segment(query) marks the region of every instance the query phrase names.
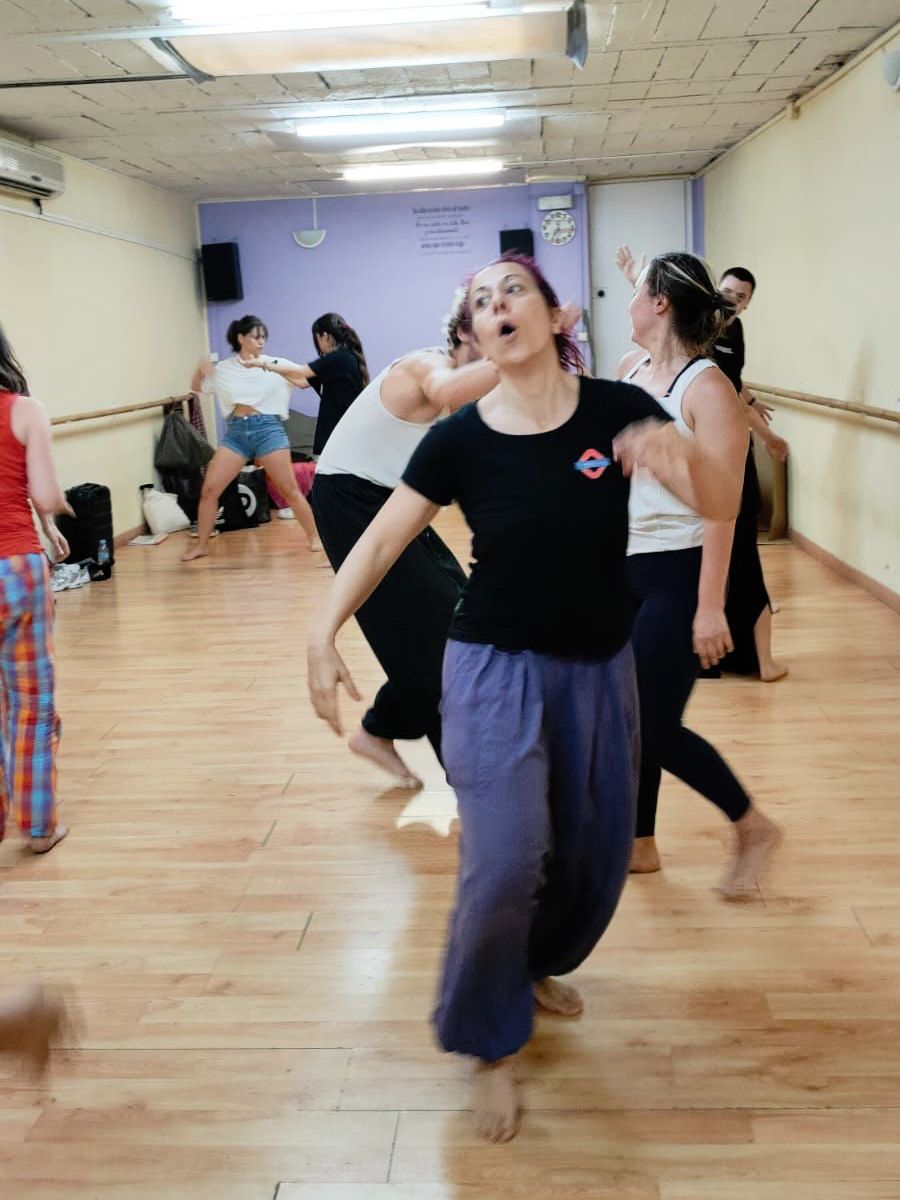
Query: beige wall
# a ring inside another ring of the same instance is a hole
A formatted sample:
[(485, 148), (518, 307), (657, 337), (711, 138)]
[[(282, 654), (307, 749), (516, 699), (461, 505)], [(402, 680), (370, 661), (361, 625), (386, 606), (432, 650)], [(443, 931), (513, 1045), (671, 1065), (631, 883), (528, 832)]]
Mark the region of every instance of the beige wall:
[[(44, 202), (45, 213), (103, 229), (103, 234), (0, 210), (0, 276), (4, 281), (0, 320), (26, 372), (32, 393), (43, 401), (52, 416), (140, 402), (186, 391), (194, 365), (207, 348), (204, 314), (194, 259), (198, 242), (195, 205), (169, 193), (68, 158), (63, 161), (68, 187), (60, 199)], [(153, 480), (152, 453), (162, 414), (152, 411), (56, 428), (54, 434), (55, 454), (64, 486), (86, 481), (103, 482), (112, 489), (115, 531), (119, 533), (141, 524), (138, 485)], [(0, 193), (0, 205), (27, 214), (32, 203)], [(107, 235), (113, 233), (154, 243), (153, 248)]]
[[(744, 322), (748, 348), (747, 378), (761, 383), (899, 411), (900, 399), (900, 94), (891, 91), (882, 77), (883, 54), (900, 48), (900, 33), (799, 108), (799, 119), (781, 119), (714, 165), (705, 177), (706, 253), (717, 269), (746, 264), (758, 278), (758, 292)], [(794, 528), (841, 560), (900, 593), (900, 427), (856, 420), (785, 402), (779, 406), (775, 427), (790, 440), (790, 521)]]

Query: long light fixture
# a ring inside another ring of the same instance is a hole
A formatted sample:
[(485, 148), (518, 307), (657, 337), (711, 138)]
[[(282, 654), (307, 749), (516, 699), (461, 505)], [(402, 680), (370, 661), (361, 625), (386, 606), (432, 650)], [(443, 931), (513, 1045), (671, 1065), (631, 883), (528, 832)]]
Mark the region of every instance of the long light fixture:
[(452, 112), (423, 112), (368, 115), (329, 118), (302, 122), (296, 125), (297, 136), (304, 138), (332, 138), (339, 137), (467, 131), (498, 129), (504, 125), (505, 115), (502, 111), (463, 111)]
[(431, 161), (418, 163), (385, 164), (350, 167), (343, 170), (342, 177), (345, 181), (366, 182), (449, 177), (471, 175), (484, 175), (497, 173), (503, 170), (504, 164), (501, 160), (491, 159), (459, 159), (457, 160)]
[[(246, 0), (173, 0), (170, 9), (172, 18), (179, 21), (252, 28), (275, 18), (284, 18), (283, 23), (291, 28), (322, 28), (389, 23), (420, 20), (424, 8), (430, 19), (444, 20), (493, 15), (490, 0), (336, 0), (330, 5), (323, 0), (259, 0), (252, 13), (248, 13)], [(515, 12), (516, 8), (513, 3), (500, 9)]]

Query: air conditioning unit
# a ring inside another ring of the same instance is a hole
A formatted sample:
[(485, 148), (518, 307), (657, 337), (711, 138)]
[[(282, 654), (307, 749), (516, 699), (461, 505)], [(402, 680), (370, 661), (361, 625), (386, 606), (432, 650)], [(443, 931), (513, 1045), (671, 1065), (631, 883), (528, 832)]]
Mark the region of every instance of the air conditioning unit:
[(65, 185), (62, 159), (54, 153), (13, 141), (0, 139), (0, 189), (37, 198), (50, 198), (64, 193)]

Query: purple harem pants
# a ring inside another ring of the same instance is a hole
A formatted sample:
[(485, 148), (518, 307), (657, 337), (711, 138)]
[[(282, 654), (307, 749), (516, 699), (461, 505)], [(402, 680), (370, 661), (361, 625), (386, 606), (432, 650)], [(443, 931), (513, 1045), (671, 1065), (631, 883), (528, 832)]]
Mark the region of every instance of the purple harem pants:
[(628, 645), (607, 662), (588, 662), (449, 640), (445, 651), (442, 711), (442, 743), (448, 778), (457, 795), (461, 825), (460, 863), (457, 890), (434, 1023), (442, 1048), (492, 1062), (516, 1053), (529, 1039), (533, 1025), (533, 981), (573, 971), (590, 953), (611, 920), (627, 876), (633, 839), (639, 758), (639, 722), (632, 650)]

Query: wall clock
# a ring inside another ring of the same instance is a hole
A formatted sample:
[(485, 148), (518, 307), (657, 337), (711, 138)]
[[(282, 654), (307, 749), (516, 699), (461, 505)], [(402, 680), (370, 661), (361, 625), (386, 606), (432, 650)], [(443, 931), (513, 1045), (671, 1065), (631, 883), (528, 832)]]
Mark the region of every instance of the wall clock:
[(541, 224), (541, 234), (544, 240), (553, 245), (561, 246), (567, 244), (574, 238), (576, 230), (576, 224), (574, 216), (570, 212), (563, 210), (551, 210), (544, 215)]

